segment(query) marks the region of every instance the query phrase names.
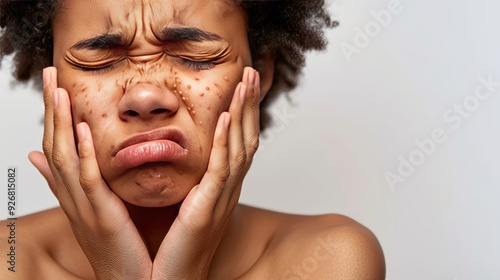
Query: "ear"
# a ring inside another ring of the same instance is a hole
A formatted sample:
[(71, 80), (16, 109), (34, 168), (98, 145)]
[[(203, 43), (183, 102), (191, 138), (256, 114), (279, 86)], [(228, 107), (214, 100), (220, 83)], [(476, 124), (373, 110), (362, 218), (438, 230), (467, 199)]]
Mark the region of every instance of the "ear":
[(274, 52), (269, 52), (260, 56), (259, 60), (256, 64), (257, 68), (256, 70), (259, 72), (260, 78), (260, 89), (261, 94), (260, 102), (264, 99), (271, 87), (273, 83), (275, 67), (275, 56)]

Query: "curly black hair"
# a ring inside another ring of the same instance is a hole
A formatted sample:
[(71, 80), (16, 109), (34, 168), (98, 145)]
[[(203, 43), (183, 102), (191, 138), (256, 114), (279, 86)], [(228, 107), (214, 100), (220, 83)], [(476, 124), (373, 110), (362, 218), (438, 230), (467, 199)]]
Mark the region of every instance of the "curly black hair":
[[(325, 28), (337, 26), (337, 22), (332, 20), (326, 9), (325, 0), (237, 0), (246, 13), (248, 26), (248, 36), (254, 67), (259, 71), (259, 59), (266, 55), (273, 54), (275, 58), (275, 68), (273, 85), (261, 105), (261, 128), (263, 129), (270, 123), (271, 119), (267, 109), (272, 102), (282, 92), (288, 92), (296, 87), (298, 79), (305, 64), (305, 52), (312, 50), (324, 50), (327, 44), (324, 34)], [(33, 79), (36, 86), (41, 88), (41, 77), (40, 72), (43, 68), (51, 65), (53, 54), (51, 20), (57, 10), (57, 0), (0, 0), (0, 63), (6, 55), (13, 55), (13, 68), (12, 73), (16, 80), (23, 83)]]

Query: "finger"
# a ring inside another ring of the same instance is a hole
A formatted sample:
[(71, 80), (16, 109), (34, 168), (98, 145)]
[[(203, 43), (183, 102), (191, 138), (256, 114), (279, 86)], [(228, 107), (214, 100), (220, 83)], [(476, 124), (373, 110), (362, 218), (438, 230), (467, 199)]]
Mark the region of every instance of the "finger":
[[(242, 82), (238, 84), (238, 85), (235, 91), (231, 105), (229, 109), (229, 112), (231, 116), (231, 124), (229, 128), (229, 137), (228, 141), (229, 149), (229, 162), (232, 174), (239, 174), (244, 166), (246, 159), (246, 153), (245, 149), (242, 122), (243, 116), (242, 116), (247, 86)], [(245, 70), (244, 77), (247, 73)]]
[[(52, 156), (52, 164), (61, 178), (65, 187), (75, 202), (78, 201), (81, 203), (85, 195), (80, 187), (79, 180), (79, 158), (76, 151), (69, 96), (65, 89), (57, 88), (54, 92), (53, 96), (54, 112), (54, 118), (53, 120), (54, 130)], [(76, 207), (81, 204), (76, 203)]]
[(235, 91), (229, 112), (231, 115), (231, 124), (229, 128), (229, 161), (231, 177), (228, 180), (224, 189), (220, 195), (216, 209), (216, 213), (226, 212), (228, 207), (233, 205), (233, 194), (236, 189), (241, 189), (241, 182), (246, 172), (245, 167), (247, 159), (247, 149), (246, 151), (243, 129), (243, 117), (246, 98), (249, 87), (248, 87), (253, 69), (249, 67), (246, 67), (243, 74), (242, 81), (238, 86)]
[(46, 170), (44, 166), (43, 161), (39, 158), (39, 154), (30, 154), (30, 160), (46, 179), (52, 191), (63, 207), (69, 203), (71, 206), (72, 200), (64, 187), (61, 188), (57, 186), (61, 186), (60, 179), (53, 164), (52, 160), (54, 129), (54, 117), (53, 94), (57, 87), (57, 69), (54, 67), (48, 67), (43, 70), (44, 95), (43, 93), (45, 110), (44, 117), (43, 154), (50, 170)]
[(104, 211), (109, 206), (116, 202), (117, 197), (110, 191), (101, 175), (101, 173), (97, 161), (93, 142), (90, 129), (87, 123), (79, 123), (76, 127), (78, 138), (78, 146), (80, 162), (80, 169), (79, 182), (83, 191), (85, 194), (90, 204), (98, 216), (104, 216), (109, 211)]
[(231, 121), (231, 117), (229, 113), (225, 112), (220, 116), (216, 127), (213, 144), (206, 173), (205, 174), (196, 188), (196, 192), (193, 193), (192, 204), (193, 208), (200, 211), (200, 213), (211, 215), (220, 194), (230, 174), (228, 155), (228, 128)]
[(223, 210), (232, 209), (238, 204), (244, 177), (248, 171), (259, 145), (260, 125), (259, 121), (260, 113), (259, 107), (260, 97), (260, 78), (258, 72), (251, 68), (247, 67), (244, 75), (243, 82), (246, 86), (246, 91), (243, 110), (242, 108), (242, 127), (243, 141), (245, 156), (244, 166), (241, 167), (239, 171), (239, 179), (231, 184), (235, 187), (226, 193), (224, 193), (220, 200), (227, 202)]
[(48, 67), (43, 70), (43, 75), (44, 91), (43, 93), (45, 110), (44, 117), (44, 125), (43, 146), (44, 155), (48, 157), (49, 165), (51, 160), (53, 141), (53, 107), (52, 100), (53, 92), (57, 87), (57, 72), (55, 67)]
[(259, 145), (260, 125), (260, 110), (259, 106), (260, 100), (260, 77), (258, 72), (252, 69), (249, 74), (249, 78), (247, 82), (247, 91), (245, 103), (245, 106), (243, 110), (243, 118), (242, 122), (243, 130), (243, 135), (245, 143), (245, 147), (247, 152), (247, 162), (246, 166), (249, 167), (252, 159), (257, 150)]

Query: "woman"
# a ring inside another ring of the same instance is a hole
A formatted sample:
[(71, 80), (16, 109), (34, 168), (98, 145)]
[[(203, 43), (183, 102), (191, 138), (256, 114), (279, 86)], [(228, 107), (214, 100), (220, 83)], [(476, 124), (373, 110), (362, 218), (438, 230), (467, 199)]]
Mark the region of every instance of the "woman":
[[(29, 159), (46, 179), (62, 207), (18, 219), (18, 263), (16, 272), (1, 270), (0, 276), (14, 279), (383, 279), (385, 275), (383, 253), (374, 235), (366, 228), (350, 219), (339, 215), (303, 216), (272, 212), (238, 204), (242, 183), (257, 149), (261, 123), (261, 112), (279, 91), (292, 88), (303, 64), (304, 50), (324, 47), (322, 28), (331, 25), (322, 1), (250, 1), (218, 0), (162, 1), (158, 0), (100, 1), (62, 0), (57, 2), (41, 1), (2, 2), (2, 54), (15, 52), (16, 76), (19, 80), (31, 79), (43, 68), (45, 113), (43, 147), (44, 153), (32, 152)], [(27, 19), (34, 19), (35, 32), (26, 35), (21, 29)]]

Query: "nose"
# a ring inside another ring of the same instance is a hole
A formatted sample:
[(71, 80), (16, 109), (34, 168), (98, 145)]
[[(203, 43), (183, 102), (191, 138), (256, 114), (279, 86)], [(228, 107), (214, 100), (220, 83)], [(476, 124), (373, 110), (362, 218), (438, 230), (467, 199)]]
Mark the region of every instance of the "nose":
[(149, 120), (157, 118), (165, 118), (177, 112), (179, 105), (179, 101), (175, 95), (167, 89), (154, 83), (142, 82), (127, 87), (123, 96), (118, 105), (119, 113), (121, 118), (127, 121), (140, 120)]

